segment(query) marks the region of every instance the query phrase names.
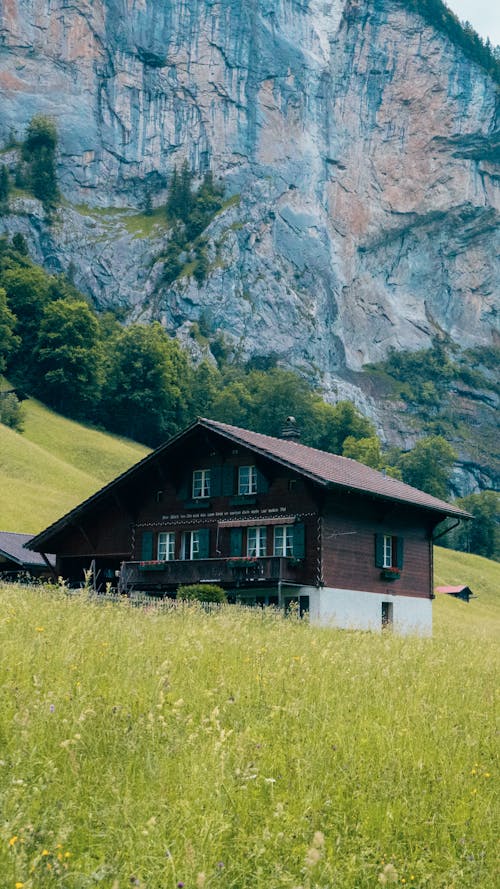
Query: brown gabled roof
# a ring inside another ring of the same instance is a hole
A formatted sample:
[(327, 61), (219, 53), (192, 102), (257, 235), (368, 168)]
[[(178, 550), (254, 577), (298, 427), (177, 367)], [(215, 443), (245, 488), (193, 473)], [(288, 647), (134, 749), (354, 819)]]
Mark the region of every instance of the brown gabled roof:
[(292, 440), (280, 439), (210, 420), (202, 420), (203, 424), (230, 437), (233, 441), (245, 444), (265, 456), (271, 457), (309, 477), (320, 484), (327, 484), (371, 494), (385, 498), (419, 506), (452, 516), (471, 517), (467, 512), (354, 460), (310, 447)]
[(173, 437), (154, 451), (30, 540), (26, 546), (42, 552), (46, 542), (102, 497), (179, 443), (199, 427), (211, 430), (234, 442), (247, 447), (264, 457), (274, 460), (326, 487), (334, 486), (416, 506), (438, 513), (443, 517), (452, 516), (471, 518), (470, 514), (458, 508), (358, 462), (354, 460), (319, 450), (288, 439), (281, 439), (200, 417), (182, 432)]

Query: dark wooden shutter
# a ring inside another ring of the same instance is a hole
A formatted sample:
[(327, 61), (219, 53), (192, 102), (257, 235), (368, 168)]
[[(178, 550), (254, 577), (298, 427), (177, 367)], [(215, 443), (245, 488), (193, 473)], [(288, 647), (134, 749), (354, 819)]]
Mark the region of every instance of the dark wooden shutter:
[(298, 523), (293, 526), (293, 557), (301, 559), (305, 557), (305, 528), (304, 523)]
[(209, 533), (210, 535), (209, 529), (201, 529), (198, 531), (199, 539), (199, 552), (198, 559), (204, 559), (209, 558), (209, 548), (210, 542)]
[(142, 533), (141, 550), (141, 561), (151, 561), (153, 558), (153, 531), (145, 531)]
[(396, 567), (403, 568), (404, 556), (404, 538), (400, 537), (396, 537)]
[(256, 467), (257, 487), (257, 493), (266, 493), (269, 487), (267, 479), (260, 470)]
[(242, 556), (242, 551), (243, 539), (242, 528), (230, 528), (230, 556)]
[(222, 469), (222, 496), (232, 496), (234, 492), (234, 480), (235, 468), (231, 465), (225, 463)]
[(221, 495), (222, 491), (222, 466), (216, 466), (211, 468), (210, 473), (210, 490), (211, 496), (217, 497)]
[(183, 500), (187, 500), (191, 495), (191, 491), (190, 484), (191, 480), (190, 476), (186, 475), (179, 479), (177, 493), (178, 499)]
[(375, 563), (376, 567), (383, 568), (384, 566), (384, 534), (375, 534)]

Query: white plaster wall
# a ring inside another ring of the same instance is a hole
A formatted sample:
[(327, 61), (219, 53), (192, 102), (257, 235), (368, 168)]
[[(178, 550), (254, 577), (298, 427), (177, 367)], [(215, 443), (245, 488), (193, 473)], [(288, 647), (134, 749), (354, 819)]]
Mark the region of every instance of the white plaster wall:
[(428, 599), (374, 593), (363, 591), (329, 588), (309, 588), (305, 587), (300, 590), (300, 595), (310, 595), (310, 621), (316, 625), (352, 629), (368, 630), (382, 632), (382, 602), (391, 602), (393, 606), (393, 631), (401, 635), (412, 634), (428, 636), (432, 635), (432, 602)]

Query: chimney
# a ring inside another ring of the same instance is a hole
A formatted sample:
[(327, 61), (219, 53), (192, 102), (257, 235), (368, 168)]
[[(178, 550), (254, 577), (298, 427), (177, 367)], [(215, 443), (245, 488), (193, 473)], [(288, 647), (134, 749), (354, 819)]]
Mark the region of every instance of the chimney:
[(294, 416), (289, 416), (284, 423), (282, 428), (281, 437), (284, 439), (297, 441), (300, 437), (300, 431), (298, 428), (296, 420)]

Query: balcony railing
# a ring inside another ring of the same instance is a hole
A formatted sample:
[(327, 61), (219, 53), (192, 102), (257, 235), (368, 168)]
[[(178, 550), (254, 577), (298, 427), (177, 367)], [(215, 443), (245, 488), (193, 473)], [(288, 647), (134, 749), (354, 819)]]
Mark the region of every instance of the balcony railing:
[(271, 582), (276, 583), (280, 580), (297, 581), (301, 565), (296, 560), (277, 556), (256, 558), (237, 557), (191, 560), (150, 561), (146, 562), (134, 561), (121, 563), (120, 589), (124, 592), (135, 590), (162, 590), (175, 589), (176, 586), (203, 582), (217, 583), (227, 587), (237, 587)]

